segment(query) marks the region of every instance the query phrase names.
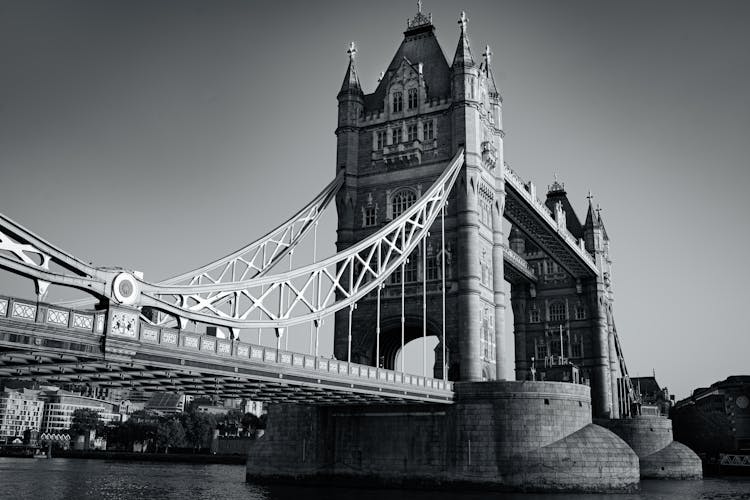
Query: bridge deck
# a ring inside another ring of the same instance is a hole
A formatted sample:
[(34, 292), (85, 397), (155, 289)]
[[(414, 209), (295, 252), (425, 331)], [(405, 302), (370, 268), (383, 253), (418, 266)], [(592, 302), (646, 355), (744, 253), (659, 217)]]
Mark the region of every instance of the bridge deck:
[[(28, 379), (44, 383), (86, 383), (103, 387), (182, 391), (188, 393), (252, 399), (270, 402), (296, 402), (313, 404), (382, 403), (451, 403), (453, 399), (452, 383), (441, 380), (282, 350), (141, 323), (135, 312), (112, 307), (109, 311), (78, 311), (0, 296), (0, 377)], [(126, 323), (135, 319), (131, 329), (118, 329), (116, 325)]]

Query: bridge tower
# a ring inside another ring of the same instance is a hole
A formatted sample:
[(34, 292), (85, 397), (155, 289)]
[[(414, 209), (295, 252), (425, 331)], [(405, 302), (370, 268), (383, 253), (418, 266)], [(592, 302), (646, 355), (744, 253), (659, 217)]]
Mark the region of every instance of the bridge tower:
[(549, 379), (556, 367), (571, 362), (579, 368), (581, 377), (590, 382), (592, 389), (592, 410), (595, 417), (617, 418), (628, 415), (630, 411), (626, 394), (624, 366), (620, 364), (621, 355), (617, 342), (612, 312), (611, 263), (609, 252), (609, 239), (599, 211), (594, 209), (590, 195), (586, 220), (582, 225), (567, 197), (564, 185), (556, 179), (548, 190), (545, 204), (557, 218), (563, 217), (568, 231), (578, 239), (583, 239), (587, 252), (594, 256), (599, 275), (588, 279), (575, 278), (517, 229), (512, 227), (509, 236), (510, 249), (525, 258), (539, 279), (535, 285), (524, 283), (513, 284), (511, 294), (514, 313), (514, 330), (516, 337), (516, 380)]
[[(450, 66), (437, 40), (430, 16), (421, 13), (421, 1), (418, 13), (408, 22), (402, 43), (372, 93), (364, 94), (357, 76), (355, 46), (349, 48), (350, 61), (338, 97), (337, 170), (346, 170), (345, 184), (337, 198), (338, 222), (337, 245), (339, 252), (373, 233), (403, 212), (427, 189), (461, 148), (465, 148), (465, 165), (445, 212), (445, 240), (441, 236), (441, 222), (435, 224), (427, 241), (411, 256), (402, 273), (396, 273), (381, 291), (372, 293), (351, 312), (353, 325), (350, 360), (399, 369), (394, 365), (402, 344), (426, 335), (442, 339), (442, 263), (445, 256), (446, 300), (445, 329), (448, 376), (451, 380), (477, 381), (502, 378), (505, 310), (502, 218), (505, 196), (502, 172), (503, 159), (502, 100), (494, 80), (489, 46), (478, 60), (470, 47), (465, 13), (459, 19), (459, 37), (453, 61)], [(336, 314), (334, 349), (338, 360), (349, 357), (349, 309)], [(437, 345), (435, 366), (426, 374), (443, 377), (443, 345)]]

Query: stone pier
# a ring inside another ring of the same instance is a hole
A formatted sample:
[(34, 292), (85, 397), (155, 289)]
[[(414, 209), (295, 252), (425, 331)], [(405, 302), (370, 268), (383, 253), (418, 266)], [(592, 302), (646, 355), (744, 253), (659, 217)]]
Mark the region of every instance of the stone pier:
[(639, 458), (624, 441), (608, 430), (592, 423), (590, 391), (587, 386), (553, 382), (462, 382), (455, 385), (456, 398), (454, 405), (413, 405), (321, 407), (287, 404), (270, 407), (267, 433), (250, 448), (247, 465), (247, 480), (253, 482), (286, 482), (342, 485), (540, 491), (627, 491), (637, 488), (639, 480)]
[(702, 464), (700, 458), (689, 448), (683, 444), (673, 440), (672, 421), (664, 416), (639, 416), (631, 418), (596, 421), (606, 427), (619, 436), (632, 448), (639, 457), (640, 465), (640, 474), (642, 478), (677, 479), (702, 479)]

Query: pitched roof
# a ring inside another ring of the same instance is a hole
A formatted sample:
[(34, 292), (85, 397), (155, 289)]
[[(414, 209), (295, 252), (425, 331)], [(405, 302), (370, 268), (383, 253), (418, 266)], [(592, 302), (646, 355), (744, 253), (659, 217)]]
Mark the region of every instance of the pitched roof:
[(383, 109), (386, 92), (391, 77), (397, 70), (404, 58), (411, 64), (423, 63), (423, 75), (426, 86), (428, 98), (449, 96), (450, 92), (450, 68), (443, 52), (434, 34), (435, 28), (430, 24), (410, 29), (404, 32), (404, 39), (396, 52), (376, 90), (371, 94), (365, 95), (365, 108), (369, 111)]

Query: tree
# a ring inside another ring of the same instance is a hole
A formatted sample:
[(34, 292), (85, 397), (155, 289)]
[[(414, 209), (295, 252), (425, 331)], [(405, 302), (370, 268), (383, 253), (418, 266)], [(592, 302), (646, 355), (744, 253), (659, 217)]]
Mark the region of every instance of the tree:
[(156, 443), (157, 449), (164, 448), (164, 452), (168, 453), (170, 447), (177, 447), (184, 446), (186, 439), (186, 435), (184, 427), (178, 418), (167, 418), (159, 420), (156, 430)]
[(200, 412), (193, 409), (188, 412), (182, 414), (182, 421), (185, 432), (185, 436), (188, 444), (196, 450), (204, 447), (208, 441), (212, 438), (213, 431), (216, 427), (216, 421), (213, 415)]
[(80, 408), (75, 410), (74, 410), (71, 423), (70, 432), (71, 436), (86, 434), (93, 430), (99, 430), (103, 428), (103, 422), (101, 419), (98, 411), (86, 408)]
[(260, 428), (260, 420), (255, 414), (251, 413), (245, 413), (242, 418), (241, 422), (243, 430), (243, 434), (246, 435), (252, 434), (255, 430)]

